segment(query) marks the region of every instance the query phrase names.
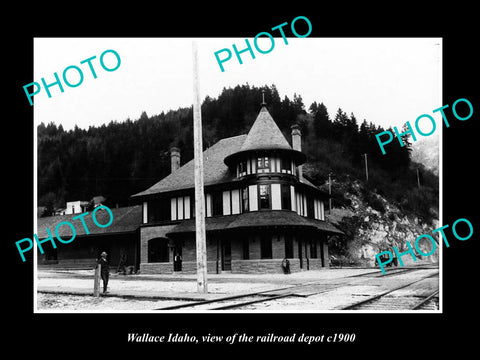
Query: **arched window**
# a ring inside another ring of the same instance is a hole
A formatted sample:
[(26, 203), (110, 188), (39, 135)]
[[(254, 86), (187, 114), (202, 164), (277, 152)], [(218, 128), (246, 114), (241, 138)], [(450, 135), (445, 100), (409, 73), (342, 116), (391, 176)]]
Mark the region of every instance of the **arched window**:
[(169, 240), (166, 238), (155, 238), (148, 241), (148, 263), (159, 262), (169, 262)]

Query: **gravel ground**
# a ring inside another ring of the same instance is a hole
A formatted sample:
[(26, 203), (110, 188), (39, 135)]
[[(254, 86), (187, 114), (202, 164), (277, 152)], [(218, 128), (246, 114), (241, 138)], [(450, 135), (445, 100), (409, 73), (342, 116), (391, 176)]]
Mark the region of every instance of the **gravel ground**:
[[(116, 292), (120, 292), (124, 290), (135, 291), (142, 291), (156, 293), (170, 292), (181, 293), (197, 293), (197, 288), (196, 281), (162, 281), (140, 280), (133, 281), (131, 280), (109, 279), (108, 289), (112, 295)], [(220, 294), (227, 294), (246, 291), (259, 291), (265, 289), (272, 289), (277, 287), (275, 284), (263, 283), (232, 282), (234, 283), (209, 283), (208, 286), (209, 293)], [(87, 290), (90, 289), (93, 291), (93, 279), (87, 279), (43, 278), (38, 280), (38, 285), (39, 289), (47, 287), (55, 287), (60, 291), (63, 289), (75, 288)]]
[(38, 310), (42, 311), (65, 312), (85, 311), (92, 312), (106, 312), (119, 311), (132, 312), (153, 310), (162, 307), (176, 305), (183, 302), (176, 300), (150, 300), (128, 299), (117, 297), (100, 297), (96, 298), (92, 296), (71, 295), (53, 294), (47, 294), (39, 293), (37, 296), (37, 302)]
[[(111, 296), (95, 298), (93, 296), (71, 295), (64, 294), (60, 292), (93, 291), (93, 270), (61, 271), (48, 271), (42, 270), (37, 272), (37, 290), (47, 289), (61, 293), (55, 294), (37, 292), (37, 311), (59, 311), (63, 312), (76, 311), (146, 311), (179, 304), (181, 300), (134, 299)], [(323, 279), (332, 279), (375, 271), (375, 269), (364, 269), (344, 268), (294, 273), (289, 275), (279, 274), (257, 274), (253, 275), (235, 274), (213, 274), (209, 276), (208, 290), (209, 294), (228, 295), (273, 289)], [(196, 275), (192, 274), (159, 275), (130, 275), (126, 277), (121, 275), (111, 274), (109, 282), (109, 295), (115, 295), (116, 292), (129, 291), (140, 293), (158, 294), (158, 296), (175, 294), (189, 296), (197, 293)]]
[[(102, 296), (98, 298), (88, 295), (93, 290), (93, 271), (73, 271), (68, 272), (50, 271), (38, 271), (37, 276), (37, 312), (148, 312), (152, 310), (185, 303), (178, 299), (155, 299), (124, 297), (119, 295), (128, 294), (138, 296), (192, 297), (198, 296), (195, 275), (182, 274), (168, 275), (135, 275), (125, 276), (112, 274), (109, 283), (109, 296)], [(289, 275), (279, 274), (246, 275), (240, 274), (211, 274), (208, 279), (208, 297), (221, 297), (235, 294), (255, 292), (325, 280), (325, 284), (341, 284), (346, 277), (360, 274), (375, 273), (375, 269), (342, 268), (294, 273)], [(348, 285), (339, 287), (305, 297), (293, 296), (247, 306), (237, 311), (286, 312), (300, 312), (323, 311), (337, 309), (375, 293), (383, 291), (392, 277), (362, 277), (351, 278)], [(402, 281), (407, 281), (414, 276), (415, 272), (402, 275)], [(68, 295), (69, 292), (82, 291), (87, 295)], [(42, 289), (60, 293), (41, 293)], [(430, 270), (420, 270), (421, 274)]]

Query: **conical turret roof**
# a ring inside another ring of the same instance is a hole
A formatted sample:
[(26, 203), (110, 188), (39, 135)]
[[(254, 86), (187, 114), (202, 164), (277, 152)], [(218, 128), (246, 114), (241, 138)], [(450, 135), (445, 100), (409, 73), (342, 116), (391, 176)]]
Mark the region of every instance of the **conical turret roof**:
[(224, 162), (228, 165), (232, 164), (234, 160), (243, 154), (251, 152), (265, 151), (288, 152), (292, 154), (296, 159), (297, 163), (303, 163), (305, 160), (305, 155), (299, 151), (293, 150), (291, 146), (286, 139), (265, 106), (262, 107), (245, 140), (239, 151), (230, 155), (225, 158)]
[(249, 132), (245, 141), (240, 150), (240, 151), (272, 149), (277, 149), (292, 150), (292, 148), (275, 122), (265, 106), (263, 106), (260, 111), (254, 123)]

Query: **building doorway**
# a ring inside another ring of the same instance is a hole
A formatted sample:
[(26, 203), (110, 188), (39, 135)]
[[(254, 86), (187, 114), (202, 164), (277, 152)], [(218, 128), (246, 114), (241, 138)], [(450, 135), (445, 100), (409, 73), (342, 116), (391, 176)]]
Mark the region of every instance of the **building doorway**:
[(303, 262), (302, 245), (302, 240), (301, 238), (297, 236), (298, 248), (299, 265), (300, 269), (303, 269)]
[(174, 272), (181, 271), (182, 271), (182, 248), (181, 243), (180, 241), (176, 241), (174, 244), (173, 251), (173, 262)]
[(229, 239), (223, 239), (220, 241), (221, 245), (221, 270), (224, 271), (231, 271), (231, 240)]
[(323, 267), (325, 267), (325, 259), (324, 246), (324, 242), (322, 239), (320, 242), (320, 249), (321, 265)]

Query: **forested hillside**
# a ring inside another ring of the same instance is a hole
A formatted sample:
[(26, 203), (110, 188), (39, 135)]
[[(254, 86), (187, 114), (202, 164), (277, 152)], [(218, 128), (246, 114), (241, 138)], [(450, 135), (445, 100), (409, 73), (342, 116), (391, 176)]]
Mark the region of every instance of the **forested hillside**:
[[(436, 215), (430, 209), (438, 209), (438, 177), (420, 165), (411, 161), (411, 144), (404, 147), (390, 146), (386, 155), (382, 155), (374, 135), (385, 129), (338, 109), (330, 112), (320, 100), (306, 107), (300, 94), (281, 99), (275, 86), (254, 87), (247, 84), (226, 89), (216, 98), (206, 97), (202, 105), (204, 148), (209, 147), (220, 139), (248, 132), (259, 111), (263, 89), (268, 110), (290, 142), (290, 125), (299, 123), (302, 130), (302, 149), (307, 155), (304, 173), (317, 185), (325, 187), (329, 172), (337, 187), (333, 187), (333, 206), (348, 205), (348, 199), (341, 194), (357, 179), (362, 185), (362, 196), (373, 208), (381, 212), (383, 206), (374, 194), (380, 195), (392, 202), (407, 214), (412, 213), (428, 222)], [(59, 125), (42, 123), (38, 127), (38, 205), (47, 207), (47, 215), (55, 208), (64, 207), (66, 201), (88, 200), (97, 195), (106, 196), (108, 206), (128, 205), (130, 195), (145, 189), (170, 173), (169, 149), (173, 146), (179, 147), (182, 155), (182, 164), (193, 158), (192, 108), (181, 108), (156, 115), (149, 116), (144, 112), (139, 119), (127, 119), (122, 122), (111, 122), (107, 125), (66, 131)], [(367, 154), (369, 179), (366, 183), (364, 154)], [(421, 185), (419, 190), (417, 180), (417, 167)]]

